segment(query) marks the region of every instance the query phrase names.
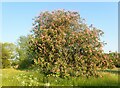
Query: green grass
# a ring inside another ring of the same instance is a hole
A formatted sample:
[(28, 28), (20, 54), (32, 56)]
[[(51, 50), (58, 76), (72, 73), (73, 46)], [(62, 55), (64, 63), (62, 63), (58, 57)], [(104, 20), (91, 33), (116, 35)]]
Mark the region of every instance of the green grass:
[(48, 79), (42, 74), (38, 73), (40, 72), (36, 70), (23, 70), (7, 69), (3, 69), (2, 72), (2, 86), (42, 86), (46, 85), (47, 81), (49, 82), (50, 86), (117, 86), (118, 84), (118, 74), (111, 71), (117, 71), (117, 69), (110, 70), (110, 72), (108, 69), (106, 73), (106, 71), (102, 71), (101, 74), (104, 76), (100, 78), (96, 78), (92, 77), (88, 79), (83, 77), (72, 78), (66, 79), (59, 78), (55, 77), (48, 77)]
[(27, 71), (23, 71), (12, 69), (3, 69), (2, 72), (2, 86), (30, 86), (43, 85), (42, 81), (41, 83), (40, 80), (37, 78), (42, 77), (44, 77), (42, 75), (37, 73), (38, 72)]

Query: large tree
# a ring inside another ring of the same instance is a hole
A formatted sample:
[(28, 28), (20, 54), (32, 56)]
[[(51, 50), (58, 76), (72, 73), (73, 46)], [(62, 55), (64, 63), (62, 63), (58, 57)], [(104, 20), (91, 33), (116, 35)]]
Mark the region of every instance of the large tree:
[(105, 68), (110, 67), (112, 66), (112, 62), (109, 62), (109, 58), (104, 57), (102, 48), (104, 44), (100, 39), (100, 36), (102, 36), (103, 32), (100, 30), (94, 27), (89, 27), (80, 16), (78, 12), (67, 11), (63, 10), (55, 10), (57, 11), (47, 12), (49, 11), (41, 12), (39, 16), (35, 18), (35, 22), (33, 25), (33, 29), (32, 31), (33, 33), (30, 40), (29, 45), (29, 53), (36, 63), (37, 64), (39, 65), (42, 72), (46, 74), (47, 75), (55, 75), (60, 77), (75, 76), (88, 76), (86, 77), (93, 76), (98, 76), (97, 69), (98, 68)]

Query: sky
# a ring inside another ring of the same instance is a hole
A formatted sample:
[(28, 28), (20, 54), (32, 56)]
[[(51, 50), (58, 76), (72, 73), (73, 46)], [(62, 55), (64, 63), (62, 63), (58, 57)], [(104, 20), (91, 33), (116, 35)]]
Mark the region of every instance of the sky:
[(31, 20), (36, 16), (38, 16), (40, 12), (45, 11), (50, 11), (59, 9), (63, 9), (73, 11), (77, 11), (79, 12), (81, 17), (86, 19), (86, 23), (89, 24), (87, 25), (94, 24), (92, 25), (100, 29), (104, 32), (104, 36), (100, 39), (108, 44), (103, 47), (105, 52), (113, 51), (118, 51), (118, 3), (116, 2), (3, 2), (2, 5), (2, 24), (1, 37), (0, 41), (5, 42), (11, 42), (16, 43), (18, 39), (20, 36), (30, 34), (30, 31), (32, 27), (32, 23), (35, 21)]

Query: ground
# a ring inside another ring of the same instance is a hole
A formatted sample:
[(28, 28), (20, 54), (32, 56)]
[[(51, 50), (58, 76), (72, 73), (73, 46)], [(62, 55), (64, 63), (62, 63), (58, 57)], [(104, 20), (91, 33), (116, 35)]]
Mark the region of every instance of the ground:
[(0, 73), (0, 78), (2, 78), (2, 84), (0, 84), (0, 86), (42, 86), (46, 85), (55, 86), (117, 86), (118, 84), (118, 70), (117, 68), (110, 70), (106, 70), (99, 72), (101, 73), (103, 77), (97, 78), (92, 77), (88, 79), (86, 78), (81, 77), (75, 78), (65, 79), (54, 77), (48, 77), (48, 78), (43, 75), (44, 74), (38, 73), (40, 72), (36, 69), (37, 70), (18, 70), (11, 68), (9, 69), (2, 69), (2, 76)]

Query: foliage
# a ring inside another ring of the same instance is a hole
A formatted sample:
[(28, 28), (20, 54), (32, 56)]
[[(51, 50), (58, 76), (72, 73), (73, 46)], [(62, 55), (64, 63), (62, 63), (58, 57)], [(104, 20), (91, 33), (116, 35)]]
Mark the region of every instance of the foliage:
[(120, 67), (120, 53), (114, 52), (109, 52), (111, 53), (107, 54), (109, 57), (113, 62), (116, 67)]
[(20, 36), (20, 37), (17, 42), (17, 47), (16, 51), (17, 49), (18, 59), (20, 60), (24, 60), (27, 56), (27, 45), (28, 37), (24, 36)]
[(30, 65), (31, 67), (32, 62), (33, 62), (30, 56), (27, 54), (29, 52), (27, 51), (28, 49), (29, 35), (27, 36), (20, 36), (20, 38), (19, 38), (17, 43), (17, 47), (16, 52), (17, 50), (17, 54), (18, 58), (17, 56), (17, 62), (19, 66), (17, 67), (19, 68), (23, 68), (21, 69), (25, 68), (23, 69), (28, 68), (29, 68)]
[(12, 43), (8, 43), (6, 42), (2, 44), (3, 51), (2, 54), (4, 57), (3, 53), (6, 52), (10, 53), (9, 54), (10, 59), (14, 59), (15, 57), (16, 51), (15, 53), (16, 47), (16, 45)]
[(2, 64), (2, 67), (5, 68), (9, 68), (11, 64), (10, 61), (15, 58), (15, 52), (14, 51), (16, 47), (13, 43), (0, 43), (1, 44), (0, 49), (1, 47), (2, 54), (0, 56), (0, 60)]
[(23, 60), (19, 61), (19, 62), (18, 66), (19, 64), (18, 69), (24, 69), (28, 68), (32, 65), (32, 61), (30, 59), (26, 58)]
[(36, 16), (35, 23), (33, 29), (33, 34), (30, 38), (31, 41), (29, 43), (29, 53), (36, 63), (37, 64), (39, 65), (42, 72), (49, 76), (52, 75), (58, 76), (61, 77), (80, 76), (87, 76), (85, 77), (93, 76), (98, 77), (97, 68), (106, 68), (111, 67), (113, 66), (112, 61), (110, 63), (109, 58), (105, 57), (102, 52), (103, 52), (102, 48), (104, 44), (104, 43), (100, 41), (100, 36), (102, 36), (103, 32), (100, 30), (94, 27), (88, 27), (87, 24), (85, 24), (83, 19), (81, 19), (79, 13), (77, 12), (68, 11), (62, 10), (58, 10), (56, 11), (48, 12), (48, 11), (41, 13), (40, 14), (37, 18)]

